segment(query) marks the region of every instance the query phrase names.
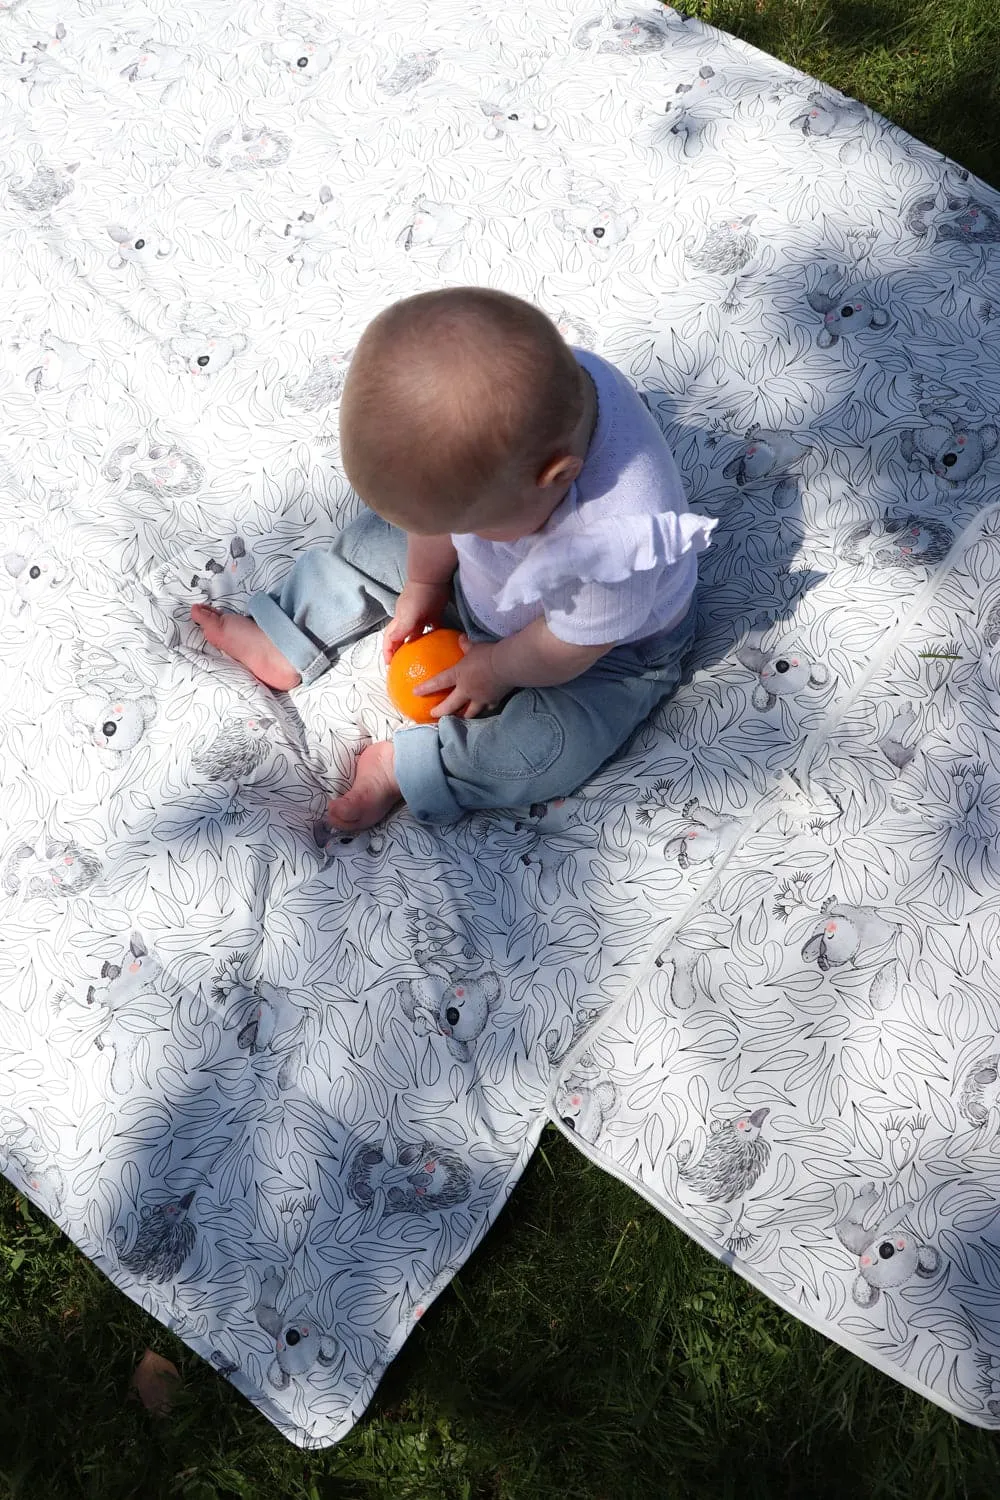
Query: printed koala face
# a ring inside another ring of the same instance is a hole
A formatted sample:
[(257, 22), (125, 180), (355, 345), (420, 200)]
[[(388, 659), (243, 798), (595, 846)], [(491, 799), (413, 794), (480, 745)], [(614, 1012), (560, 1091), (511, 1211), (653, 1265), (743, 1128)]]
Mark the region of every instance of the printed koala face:
[(440, 1003), (438, 1017), (439, 1029), (444, 1036), (460, 1041), (474, 1041), (485, 1028), (489, 1013), (489, 998), (482, 984), (474, 980), (467, 980), (450, 987), (445, 993)]
[(803, 948), (803, 957), (810, 961), (816, 961), (820, 969), (825, 971), (852, 961), (860, 951), (863, 937), (857, 927), (848, 917), (831, 915)]
[(581, 239), (593, 249), (605, 253), (623, 242), (639, 217), (634, 210), (619, 211), (610, 206), (600, 207), (577, 203), (561, 210), (560, 218), (564, 231)]
[(911, 1236), (897, 1228), (867, 1247), (859, 1257), (859, 1270), (861, 1275), (870, 1286), (881, 1289), (890, 1289), (902, 1286), (918, 1271), (919, 1245)]
[(323, 1337), (313, 1324), (303, 1321), (292, 1321), (287, 1324), (275, 1338), (275, 1357), (281, 1371), (287, 1376), (298, 1376), (307, 1373), (320, 1357)]
[(557, 1107), (562, 1125), (583, 1139), (592, 1142), (596, 1140), (603, 1126), (606, 1114), (605, 1100), (600, 1090), (580, 1084), (576, 1087), (563, 1089), (557, 1100)]
[(171, 245), (149, 227), (133, 229), (118, 225), (110, 225), (106, 231), (116, 246), (116, 255), (112, 257), (112, 267), (128, 263), (142, 268), (164, 259), (170, 254)]
[(487, 119), (486, 135), (490, 139), (496, 140), (506, 136), (520, 140), (545, 133), (549, 126), (548, 117), (536, 111), (525, 102), (505, 106), (494, 103), (483, 103), (481, 107)]
[(97, 747), (119, 753), (129, 752), (140, 742), (150, 716), (144, 703), (136, 700), (86, 699), (76, 706), (78, 717), (86, 724), (91, 743)]
[(196, 335), (186, 335), (170, 341), (170, 349), (182, 359), (189, 373), (199, 376), (215, 375), (229, 364), (243, 345), (232, 337), (211, 337)]
[(433, 247), (449, 245), (460, 238), (466, 225), (466, 219), (447, 204), (421, 199), (414, 204), (414, 215), (403, 237), (404, 249), (408, 251), (429, 246)]
[(759, 674), (760, 681), (770, 695), (778, 697), (794, 694), (801, 691), (810, 684), (814, 668), (811, 663), (798, 655), (789, 654), (776, 657), (761, 668)]
[(104, 963), (100, 977), (107, 982), (102, 988), (91, 986), (86, 997), (88, 1006), (96, 1005), (105, 1010), (115, 1010), (144, 994), (160, 974), (162, 966), (155, 954), (149, 953), (139, 937), (135, 935), (121, 963)]
[(42, 602), (52, 589), (58, 586), (66, 576), (65, 571), (48, 549), (42, 537), (29, 531), (19, 536), (14, 550), (4, 556), (4, 567), (9, 576), (16, 580), (16, 593), (12, 613), (18, 615), (33, 605)]
[(299, 38), (291, 38), (274, 45), (271, 50), (274, 60), (282, 65), (285, 71), (299, 80), (313, 78), (324, 72), (329, 67), (332, 60), (332, 53), (330, 48), (324, 45)]
[(839, 307), (828, 310), (823, 316), (824, 330), (831, 344), (836, 338), (847, 338), (871, 327), (876, 320), (885, 316), (868, 301), (864, 294), (859, 293), (841, 303)]

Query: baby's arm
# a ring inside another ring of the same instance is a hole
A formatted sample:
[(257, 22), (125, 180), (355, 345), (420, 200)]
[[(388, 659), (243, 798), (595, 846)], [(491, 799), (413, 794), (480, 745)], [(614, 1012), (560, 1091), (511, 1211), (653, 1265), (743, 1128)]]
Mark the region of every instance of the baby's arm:
[(437, 625), (449, 601), (452, 576), (457, 566), (457, 556), (449, 535), (418, 536), (409, 534), (407, 546), (407, 580), (399, 596), (393, 618), (385, 632), (383, 649), (385, 661), (389, 661), (398, 647), (409, 638), (420, 634), (427, 625)]
[(562, 641), (551, 632), (543, 618), (539, 618), (519, 632), (496, 643), (464, 645), (465, 654), (462, 661), (415, 690), (419, 694), (451, 689), (448, 698), (431, 711), (433, 718), (459, 713), (468, 718), (474, 717), (486, 707), (499, 702), (515, 688), (534, 686), (557, 686), (579, 676), (615, 646), (617, 642), (594, 646), (573, 645)]

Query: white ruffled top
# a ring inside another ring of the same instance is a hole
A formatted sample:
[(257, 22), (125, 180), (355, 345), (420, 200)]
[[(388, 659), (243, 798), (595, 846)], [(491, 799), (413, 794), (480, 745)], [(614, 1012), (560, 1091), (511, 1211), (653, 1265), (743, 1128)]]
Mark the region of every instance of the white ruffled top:
[(628, 380), (603, 359), (584, 350), (573, 351), (594, 381), (598, 396), (598, 419), (581, 475), (541, 531), (510, 543), (488, 542), (472, 534), (454, 534), (461, 586), (471, 610), (487, 629), (500, 636), (512, 635), (543, 614), (552, 633), (568, 643), (586, 645), (633, 642), (673, 627), (687, 611), (697, 579), (697, 556), (708, 546), (716, 521), (686, 510), (680, 475), (660, 428)]

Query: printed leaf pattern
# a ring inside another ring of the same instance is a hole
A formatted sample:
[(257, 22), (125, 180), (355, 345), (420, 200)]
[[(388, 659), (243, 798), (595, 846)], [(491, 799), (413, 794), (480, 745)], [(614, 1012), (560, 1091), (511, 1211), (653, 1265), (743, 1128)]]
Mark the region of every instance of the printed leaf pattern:
[[(996, 194), (851, 101), (666, 7), (414, 5), (202, 3), (10, 5), (0, 45), (3, 488), (0, 611), (4, 800), (0, 811), (1, 1169), (127, 1292), (215, 1365), (295, 1443), (322, 1447), (347, 1432), (415, 1321), (473, 1249), (512, 1192), (547, 1113), (787, 1306), (972, 1421), (1000, 1424), (996, 1225), (996, 725), (1000, 586), (990, 501), (997, 464)], [(351, 351), (367, 320), (394, 298), (456, 281), (499, 285), (545, 306), (572, 342), (598, 350), (633, 378), (677, 453), (693, 504), (721, 521), (706, 563), (694, 676), (593, 782), (563, 804), (478, 816), (438, 833), (400, 814), (374, 832), (318, 846), (314, 829), (364, 743), (394, 727), (373, 640), (359, 643), (313, 691), (274, 697), (204, 648), (187, 615), (198, 598), (238, 607), (355, 512), (338, 464), (337, 405)]]

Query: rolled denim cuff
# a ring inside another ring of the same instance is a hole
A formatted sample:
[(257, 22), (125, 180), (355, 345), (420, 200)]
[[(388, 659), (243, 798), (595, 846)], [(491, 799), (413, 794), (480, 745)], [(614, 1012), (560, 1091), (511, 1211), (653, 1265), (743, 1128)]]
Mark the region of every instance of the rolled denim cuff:
[(447, 823), (462, 817), (464, 811), (451, 792), (441, 759), (441, 746), (437, 727), (432, 725), (417, 725), (398, 730), (393, 738), (395, 775), (406, 803), (415, 817), (422, 822)]
[(313, 682), (331, 666), (330, 657), (284, 613), (272, 596), (266, 593), (257, 593), (250, 598), (246, 613), (254, 620), (289, 663), (300, 673), (303, 685)]

